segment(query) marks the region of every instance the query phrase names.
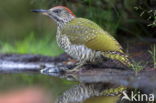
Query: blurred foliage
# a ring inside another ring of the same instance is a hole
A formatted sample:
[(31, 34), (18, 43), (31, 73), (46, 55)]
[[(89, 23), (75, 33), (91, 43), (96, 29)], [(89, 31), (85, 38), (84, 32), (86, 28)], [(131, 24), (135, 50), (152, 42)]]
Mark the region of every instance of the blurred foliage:
[[(144, 67), (144, 66), (143, 67), (141, 62), (139, 62), (133, 61), (133, 67), (132, 65), (133, 70), (137, 73), (145, 68)], [(143, 64), (145, 65), (147, 64)]]
[(149, 52), (151, 55), (153, 63), (153, 68), (156, 68), (156, 45), (152, 45), (154, 46), (150, 49), (152, 50), (149, 50)]
[[(55, 40), (56, 29), (56, 25), (53, 21), (46, 17), (32, 13), (31, 10), (40, 8), (44, 9), (48, 9), (55, 6), (60, 5), (64, 5), (70, 8), (78, 17), (82, 17), (90, 19), (94, 21), (108, 31), (117, 38), (126, 37), (127, 39), (130, 37), (140, 38), (145, 37), (155, 37), (156, 32), (155, 19), (155, 12), (156, 2), (153, 0), (96, 0), (17, 0), (9, 1), (11, 0), (6, 0), (0, 3), (0, 21), (1, 19), (0, 28), (0, 53), (10, 52), (12, 53), (16, 52), (19, 53), (33, 53), (47, 55), (57, 55), (62, 52), (56, 52), (61, 50), (57, 46)], [(34, 36), (30, 36), (33, 32)]]
[(2, 41), (1, 45), (2, 45), (1, 49), (1, 53), (7, 53), (5, 52), (9, 53), (7, 52), (12, 53), (17, 53), (24, 54), (28, 53), (35, 54), (39, 54), (46, 55), (55, 56), (60, 54), (64, 52), (59, 48), (55, 45), (57, 45), (56, 42), (51, 40), (52, 39), (48, 37), (48, 36), (42, 39), (35, 39), (35, 37), (33, 33), (31, 34), (26, 38), (24, 40), (15, 42), (14, 45), (10, 45), (9, 43), (3, 43)]

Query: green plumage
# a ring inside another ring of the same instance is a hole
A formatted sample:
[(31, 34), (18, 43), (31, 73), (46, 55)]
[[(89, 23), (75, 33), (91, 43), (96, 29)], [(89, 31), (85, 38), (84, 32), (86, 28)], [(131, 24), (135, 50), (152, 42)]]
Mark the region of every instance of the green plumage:
[(83, 45), (90, 49), (97, 51), (100, 51), (102, 54), (104, 56), (111, 59), (115, 59), (119, 61), (128, 66), (132, 65), (131, 64), (128, 59), (127, 57), (122, 50), (122, 48), (120, 44), (107, 32), (105, 31), (95, 23), (87, 19), (81, 18), (73, 18), (69, 23), (65, 24), (63, 29), (61, 29), (61, 32), (62, 34), (67, 36), (72, 44), (75, 45)]
[(110, 35), (95, 23), (87, 19), (81, 18), (75, 18), (70, 21), (70, 22), (65, 25), (62, 31), (62, 34), (66, 34), (70, 40), (73, 44), (85, 45), (89, 48), (94, 49), (92, 50), (109, 51), (121, 51), (121, 47), (117, 41)]
[(112, 88), (104, 90), (102, 93), (104, 96), (111, 96), (114, 95), (112, 96), (117, 95), (121, 95), (122, 92), (128, 89), (126, 88), (128, 87), (120, 86), (116, 88)]

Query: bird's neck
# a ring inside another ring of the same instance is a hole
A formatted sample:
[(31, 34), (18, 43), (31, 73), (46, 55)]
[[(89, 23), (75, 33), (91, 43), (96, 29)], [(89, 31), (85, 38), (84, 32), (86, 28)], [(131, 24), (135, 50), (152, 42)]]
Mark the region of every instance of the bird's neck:
[(64, 25), (68, 23), (73, 19), (75, 18), (75, 16), (71, 16), (71, 17), (63, 19), (64, 20), (57, 21), (58, 28), (60, 28), (60, 29), (64, 27)]

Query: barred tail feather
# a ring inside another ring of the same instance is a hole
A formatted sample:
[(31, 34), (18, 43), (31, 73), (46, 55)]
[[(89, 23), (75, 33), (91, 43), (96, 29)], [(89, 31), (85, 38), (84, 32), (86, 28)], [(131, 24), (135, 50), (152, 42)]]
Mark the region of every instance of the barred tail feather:
[(107, 89), (103, 91), (102, 90), (102, 95), (105, 96), (117, 96), (122, 94), (122, 92), (127, 90), (127, 87), (121, 86), (119, 86), (119, 87)]
[(125, 54), (120, 52), (115, 52), (117, 51), (113, 52), (115, 51), (110, 51), (108, 52), (103, 52), (103, 56), (111, 59), (120, 61), (121, 63), (129, 67), (132, 67), (133, 65), (128, 58), (129, 57)]

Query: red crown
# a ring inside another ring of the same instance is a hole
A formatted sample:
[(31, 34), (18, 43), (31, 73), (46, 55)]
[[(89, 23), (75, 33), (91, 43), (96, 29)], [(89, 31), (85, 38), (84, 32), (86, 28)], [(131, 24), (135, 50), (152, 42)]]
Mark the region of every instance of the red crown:
[(56, 6), (52, 8), (63, 8), (69, 12), (72, 16), (75, 16), (75, 14), (68, 8), (64, 6)]

